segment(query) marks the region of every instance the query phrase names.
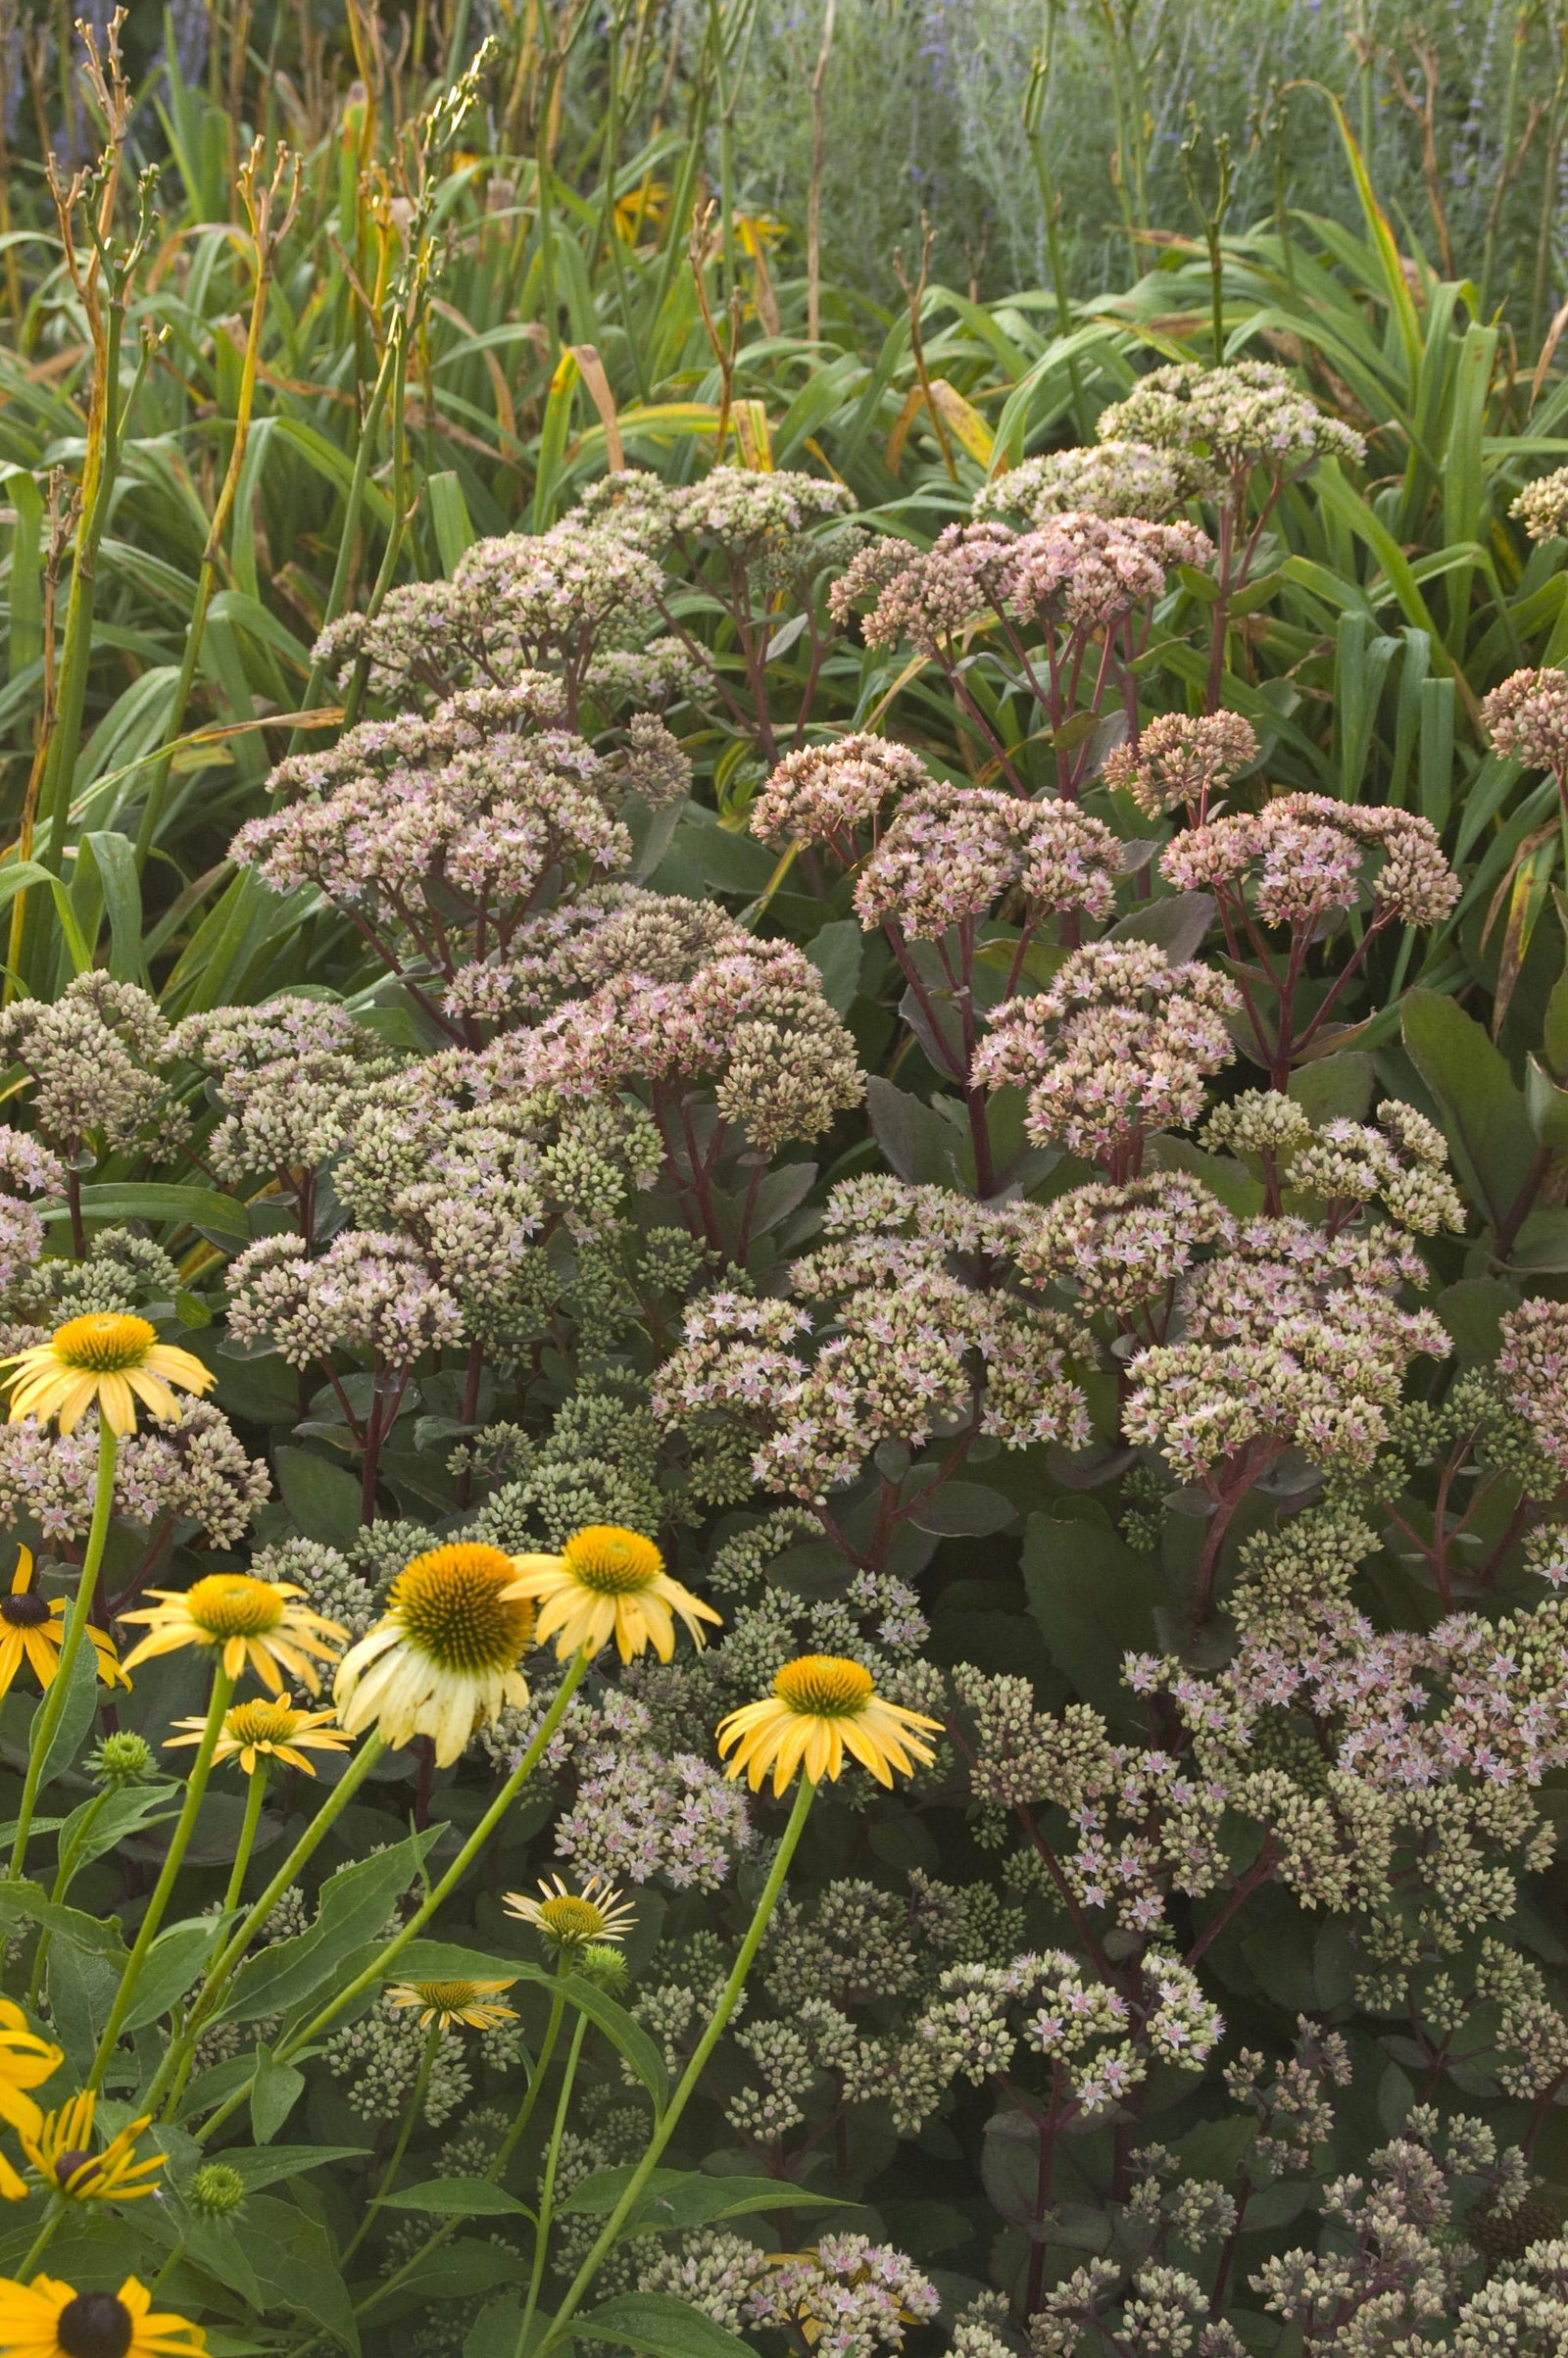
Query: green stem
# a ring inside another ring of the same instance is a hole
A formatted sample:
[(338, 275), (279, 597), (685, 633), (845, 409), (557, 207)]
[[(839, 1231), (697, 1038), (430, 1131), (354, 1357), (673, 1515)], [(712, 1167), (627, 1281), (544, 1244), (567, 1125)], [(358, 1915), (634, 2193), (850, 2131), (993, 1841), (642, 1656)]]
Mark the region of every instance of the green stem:
[(233, 1694), (234, 1680), (220, 1662), (216, 1669), (207, 1719), (186, 1787), (185, 1796), (159, 1878), (146, 1909), (106, 2023), (87, 2082), (88, 2089), (98, 2090), (114, 2053), (148, 1954), (159, 1930), (200, 1812), (223, 1720)]
[(185, 2255), (184, 2238), (180, 2237), (172, 2246), (165, 2258), (148, 2287), (149, 2295), (155, 2299), (170, 2276)]
[[(323, 615), (322, 629), (339, 618), (346, 605), (358, 542), (360, 518), (365, 500), (383, 410), (386, 406), (398, 371), (400, 337), (389, 335), (360, 431), (354, 471), (346, 498), (344, 524)], [(301, 713), (311, 713), (319, 703), (326, 677), (326, 664), (315, 660), (299, 707)], [(296, 726), (287, 748), (290, 757), (301, 750), (306, 740), (306, 730)]]
[[(391, 329), (397, 355), (389, 413), (393, 431), (392, 517), (382, 561), (365, 612), (371, 620), (377, 615), (394, 579), (412, 508), (408, 495), (408, 468), (406, 418), (407, 362), (409, 316), (401, 314)], [(344, 698), (344, 730), (357, 724), (371, 666), (371, 658), (367, 651), (358, 659)]]
[(170, 2047), (146, 2100), (148, 2109), (155, 2109), (167, 2087), (170, 2091), (163, 2118), (171, 2120), (188, 2076), (199, 2031), (213, 2012), (248, 1945), (265, 1923), (284, 1891), (298, 1880), (299, 1874), (386, 1747), (378, 1733), (372, 1731), (349, 1764), (343, 1776), (262, 1894), (233, 1933), (207, 1975), (188, 2011), (180, 2036)]
[[(558, 1984), (543, 2041), (525, 2092), (509, 2132), (483, 2176), (487, 2184), (499, 2182), (523, 2136), (548, 2075), (564, 2013), (565, 1996)], [(398, 2270), (375, 2286), (356, 2307), (356, 2317), (364, 2315), (398, 2288), (402, 2282), (416, 2271), (428, 2254), (446, 2243), (466, 2222), (454, 2217), (443, 2222)], [(561, 1977), (566, 1973), (568, 1952), (562, 1951)]]
[[(383, 1979), (392, 1964), (445, 1901), (513, 1804), (555, 1733), (571, 1696), (587, 1669), (589, 1657), (580, 1651), (573, 1659), (532, 1742), (444, 1876), (437, 1882), (405, 1927), (376, 1952), (374, 1959), (305, 2025), (286, 2037), (275, 2049), (273, 2062), (285, 2062), (313, 2041), (351, 2005)], [(249, 2096), (250, 2082), (227, 2098), (197, 2134), (204, 2140)]]
[(368, 2206), (338, 2264), (343, 2273), (374, 2222), (374, 2215), (393, 2189), (426, 2096), (444, 2027), (437, 2012), (428, 2028), (415, 2084), (394, 2146), (377, 2190)]
[(24, 1875), (27, 1844), (43, 1772), (67, 1702), (73, 1668), (84, 1641), (112, 1515), (118, 1437), (100, 1411), (99, 1445), (91, 1524), (78, 1585), (68, 1621), (54, 1677), (37, 1709), (29, 1736), (29, 1755), (8, 1872), (13, 1881)]
[(710, 0), (710, 36), (712, 46), (714, 85), (719, 105), (719, 173), (720, 189), (722, 278), (725, 305), (729, 304), (737, 278), (733, 221), (733, 124), (734, 103), (726, 73), (725, 28), (719, 0)]
[(527, 2349), (545, 2267), (553, 2216), (554, 2195), (561, 2146), (565, 2130), (571, 2094), (589, 2017), (580, 2014), (574, 2031), (562, 2085), (542, 2177), (533, 2256), (523, 2317), (516, 2343), (515, 2358), (522, 2358)]
[(710, 2024), (701, 2039), (634, 2174), (575, 2276), (534, 2356), (543, 2358), (575, 2313), (657, 2167), (743, 1993), (744, 1986), (775, 1907), (815, 1796), (816, 1786), (803, 1775), (792, 1811), (751, 1924)]
[(52, 2201), (38, 2232), (18, 2272), (18, 2281), (26, 2284), (43, 2253), (64, 2222), (68, 2206), (68, 2199), (57, 2195)]
[(266, 1776), (259, 1762), (248, 1783), (245, 1811), (234, 1861), (222, 1903), (222, 1912), (225, 1916), (238, 1907), (265, 1798)]

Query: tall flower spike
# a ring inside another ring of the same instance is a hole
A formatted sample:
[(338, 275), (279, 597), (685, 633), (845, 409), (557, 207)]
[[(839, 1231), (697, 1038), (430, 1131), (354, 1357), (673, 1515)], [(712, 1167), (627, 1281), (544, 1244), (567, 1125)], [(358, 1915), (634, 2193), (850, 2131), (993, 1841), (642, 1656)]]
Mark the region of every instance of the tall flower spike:
[(566, 1661), (579, 1651), (595, 1654), (613, 1638), (622, 1661), (629, 1661), (652, 1645), (661, 1661), (669, 1662), (674, 1652), (674, 1616), (679, 1616), (699, 1649), (706, 1643), (702, 1622), (718, 1625), (722, 1617), (666, 1574), (661, 1550), (645, 1536), (618, 1526), (586, 1526), (568, 1538), (560, 1555), (524, 1555), (515, 1559), (516, 1576), (511, 1595), (537, 1600), (539, 1642), (556, 1636), (558, 1660)]
[(177, 1423), (182, 1413), (172, 1387), (199, 1395), (214, 1385), (216, 1378), (190, 1351), (158, 1343), (157, 1330), (148, 1320), (132, 1314), (90, 1312), (67, 1321), (42, 1345), (32, 1347), (0, 1362), (14, 1371), (6, 1380), (11, 1392), (10, 1422), (33, 1416), (70, 1434), (94, 1402), (113, 1431), (123, 1438), (136, 1430), (138, 1400), (159, 1422)]
[(774, 1679), (772, 1696), (742, 1707), (722, 1720), (716, 1736), (720, 1754), (732, 1754), (727, 1771), (732, 1778), (745, 1771), (755, 1792), (771, 1766), (774, 1794), (779, 1794), (802, 1767), (812, 1784), (842, 1775), (847, 1752), (862, 1764), (881, 1785), (892, 1788), (894, 1770), (910, 1777), (916, 1764), (929, 1765), (936, 1755), (914, 1731), (939, 1731), (941, 1723), (877, 1696), (871, 1673), (856, 1660), (827, 1655), (807, 1655), (783, 1666)]
[[(0, 1697), (9, 1692), (24, 1662), (31, 1668), (42, 1689), (48, 1689), (56, 1674), (65, 1634), (65, 1598), (46, 1599), (32, 1586), (33, 1558), (30, 1550), (22, 1546), (9, 1594), (0, 1595)], [(119, 1660), (114, 1645), (105, 1632), (89, 1627), (87, 1633), (97, 1658), (98, 1676), (105, 1685), (129, 1688), (130, 1682)]]
[(334, 1698), (342, 1726), (353, 1736), (375, 1724), (386, 1744), (403, 1747), (420, 1734), (433, 1739), (438, 1766), (458, 1759), (477, 1729), (494, 1721), (505, 1704), (525, 1705), (529, 1690), (518, 1665), (534, 1635), (534, 1611), (515, 1585), (519, 1561), (490, 1546), (457, 1542), (417, 1555), (398, 1574), (389, 1591), (387, 1612), (346, 1654), (336, 1676)]

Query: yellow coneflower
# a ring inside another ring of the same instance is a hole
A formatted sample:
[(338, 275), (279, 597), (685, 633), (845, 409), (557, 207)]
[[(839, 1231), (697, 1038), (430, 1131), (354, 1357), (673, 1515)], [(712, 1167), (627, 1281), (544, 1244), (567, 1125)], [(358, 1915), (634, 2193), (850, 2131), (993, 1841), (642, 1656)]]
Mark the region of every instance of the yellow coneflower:
[(579, 1948), (598, 1943), (622, 1943), (635, 1923), (635, 1911), (608, 1880), (596, 1875), (590, 1876), (579, 1892), (572, 1892), (561, 1877), (543, 1879), (538, 1887), (544, 1897), (537, 1899), (518, 1893), (504, 1894), (505, 1907), (561, 1948)]
[(0, 2278), (0, 2358), (202, 2358), (208, 2347), (204, 2330), (175, 2313), (152, 2311), (150, 2291), (134, 2278), (126, 2278), (117, 2294), (77, 2292), (69, 2284), (40, 2275), (27, 2284)]
[(95, 2153), (93, 2143), (96, 2095), (86, 2090), (44, 2118), (36, 2133), (18, 2132), (23, 2148), (45, 2189), (84, 2200), (134, 2200), (157, 2192), (156, 2175), (168, 2157), (162, 2152), (138, 2157), (136, 2141), (151, 2124), (151, 2114), (129, 2123)]
[(347, 1652), (336, 1674), (334, 1699), (342, 1726), (353, 1736), (375, 1724), (387, 1744), (403, 1747), (418, 1734), (433, 1740), (437, 1764), (446, 1765), (460, 1757), (477, 1727), (493, 1721), (506, 1703), (521, 1708), (529, 1692), (518, 1665), (533, 1637), (535, 1615), (516, 1586), (517, 1559), (476, 1542), (445, 1545), (414, 1558), (391, 1583), (386, 1615)]
[(151, 1591), (160, 1603), (122, 1615), (126, 1622), (147, 1624), (148, 1632), (124, 1659), (127, 1671), (145, 1660), (191, 1645), (220, 1655), (224, 1674), (236, 1680), (249, 1665), (275, 1695), (283, 1694), (282, 1672), (300, 1680), (314, 1696), (321, 1687), (315, 1659), (331, 1662), (347, 1630), (296, 1600), (305, 1593), (293, 1584), (269, 1582), (247, 1574), (220, 1572), (198, 1579), (187, 1592)]
[[(24, 1660), (44, 1690), (55, 1678), (65, 1634), (65, 1598), (47, 1599), (32, 1588), (33, 1556), (25, 1547), (22, 1547), (9, 1594), (0, 1595), (0, 1696), (9, 1692)], [(129, 1687), (130, 1681), (120, 1663), (113, 1642), (105, 1633), (89, 1626), (86, 1633), (96, 1653), (99, 1679), (107, 1685)]]
[(43, 2121), (43, 2111), (28, 2092), (52, 2076), (64, 2060), (64, 2050), (30, 2030), (22, 2007), (9, 1999), (0, 1998), (0, 2120), (22, 2133), (34, 2134)]
[(939, 1731), (941, 1723), (878, 1697), (870, 1672), (853, 1659), (809, 1654), (785, 1665), (775, 1677), (771, 1696), (737, 1709), (721, 1722), (716, 1739), (721, 1755), (733, 1751), (726, 1773), (733, 1778), (744, 1770), (755, 1792), (771, 1766), (776, 1795), (802, 1767), (811, 1784), (842, 1775), (846, 1752), (864, 1765), (878, 1782), (891, 1788), (894, 1770), (912, 1776), (915, 1762), (929, 1765), (935, 1754), (912, 1731)]
[[(245, 1776), (255, 1776), (259, 1762), (273, 1759), (313, 1776), (317, 1773), (305, 1750), (339, 1751), (351, 1742), (330, 1711), (308, 1712), (294, 1705), (291, 1696), (256, 1698), (234, 1705), (225, 1713), (213, 1755), (214, 1765), (238, 1757)], [(207, 1727), (206, 1717), (191, 1717), (172, 1723), (184, 1732), (165, 1740), (166, 1747), (199, 1744)]]
[(596, 1653), (613, 1638), (623, 1662), (652, 1645), (661, 1661), (670, 1661), (674, 1648), (674, 1616), (680, 1616), (698, 1648), (707, 1643), (700, 1623), (720, 1624), (720, 1616), (666, 1574), (660, 1548), (647, 1537), (622, 1527), (594, 1525), (581, 1529), (565, 1542), (560, 1555), (524, 1555), (514, 1559), (516, 1577), (513, 1595), (533, 1598), (539, 1605), (538, 1637), (541, 1643), (555, 1635), (558, 1658), (565, 1662), (578, 1652)]
[(193, 1354), (177, 1347), (160, 1344), (153, 1324), (133, 1314), (90, 1312), (67, 1321), (46, 1342), (0, 1361), (0, 1370), (10, 1367), (11, 1423), (32, 1415), (69, 1435), (95, 1401), (105, 1423), (122, 1438), (135, 1432), (138, 1399), (158, 1422), (177, 1423), (182, 1413), (171, 1386), (199, 1395), (212, 1387), (217, 1378)]
[(514, 1988), (515, 1977), (498, 1979), (425, 1982), (391, 1986), (387, 1991), (387, 2003), (395, 2010), (420, 2007), (418, 2027), (424, 2030), (436, 2021), (443, 2031), (460, 2024), (483, 2032), (517, 2018), (514, 2008), (491, 2002), (496, 1994)]

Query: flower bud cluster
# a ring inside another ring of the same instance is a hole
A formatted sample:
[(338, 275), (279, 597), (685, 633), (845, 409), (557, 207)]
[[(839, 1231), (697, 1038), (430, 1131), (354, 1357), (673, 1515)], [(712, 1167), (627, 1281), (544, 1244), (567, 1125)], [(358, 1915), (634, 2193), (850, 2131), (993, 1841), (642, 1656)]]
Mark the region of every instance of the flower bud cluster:
[(172, 1157), (188, 1132), (188, 1120), (163, 1074), (170, 1056), (171, 1029), (154, 1000), (140, 987), (93, 968), (75, 977), (53, 1003), (20, 998), (0, 1011), (0, 1055), (24, 1067), (31, 1085), (34, 1118), (43, 1136), (76, 1168), (88, 1167), (100, 1153), (135, 1146), (156, 1160)]
[(824, 999), (820, 972), (793, 944), (757, 938), (718, 911), (647, 894), (626, 900), (575, 945), (587, 996), (565, 1000), (529, 1032), (502, 1038), (485, 1056), (489, 1084), (506, 1093), (550, 1090), (583, 1098), (615, 1097), (633, 1080), (659, 1091), (710, 1080), (719, 1114), (762, 1154), (771, 1153), (788, 1140), (815, 1138), (861, 1096), (863, 1084), (850, 1034)]
[(571, 515), (544, 534), (519, 533), (478, 540), (461, 557), (449, 580), (394, 586), (374, 617), (350, 613), (321, 635), (312, 655), (342, 682), (359, 663), (368, 664), (367, 685), (375, 699), (404, 704), (436, 700), (460, 688), (509, 688), (528, 671), (562, 674), (568, 696), (602, 648), (643, 642), (657, 621), (662, 577), (659, 565), (625, 536)]
[(1097, 444), (1035, 456), (990, 480), (976, 496), (971, 513), (978, 518), (997, 516), (1009, 521), (1020, 516), (1028, 526), (1038, 527), (1059, 513), (1076, 512), (1103, 518), (1134, 517), (1159, 521), (1171, 519), (1188, 496), (1188, 475), (1173, 454), (1139, 441), (1103, 440)]
[(1551, 771), (1561, 781), (1568, 776), (1568, 675), (1559, 669), (1517, 669), (1482, 700), (1482, 719), (1497, 752), (1520, 761), (1524, 766)]
[(1568, 467), (1559, 467), (1529, 484), (1519, 493), (1509, 509), (1510, 516), (1524, 523), (1529, 537), (1536, 542), (1561, 536), (1568, 527)]
[[(272, 1491), (266, 1460), (251, 1458), (223, 1413), (209, 1401), (186, 1401), (178, 1425), (147, 1424), (119, 1446), (115, 1473), (116, 1516), (153, 1532), (202, 1533), (210, 1546), (228, 1548), (240, 1543)], [(0, 1426), (0, 1516), (34, 1525), (46, 1541), (80, 1543), (91, 1528), (98, 1438), (96, 1411), (90, 1409), (71, 1435), (59, 1435), (30, 1420)]]
[(377, 1082), (396, 1071), (405, 1059), (337, 1004), (282, 993), (258, 1007), (226, 1007), (185, 1018), (171, 1037), (170, 1055), (192, 1062), (211, 1076), (209, 1088), (221, 1113), (206, 1144), (206, 1155), (220, 1178), (233, 1185), (257, 1174), (284, 1174), (313, 1169), (339, 1154), (361, 1106)]
[(928, 552), (889, 538), (872, 543), (852, 560), (829, 593), (830, 612), (842, 622), (862, 599), (873, 601), (860, 625), (868, 646), (893, 648), (906, 641), (922, 654), (948, 655), (971, 624), (1004, 614), (1044, 628), (1090, 635), (1162, 596), (1170, 572), (1182, 565), (1201, 565), (1213, 553), (1208, 537), (1194, 526), (1069, 511), (1052, 514), (1022, 534), (993, 519), (947, 526)]
[(679, 1346), (659, 1371), (655, 1412), (696, 1440), (715, 1418), (751, 1441), (747, 1480), (806, 1499), (820, 1499), (856, 1476), (866, 1457), (884, 1441), (922, 1449), (937, 1434), (955, 1434), (974, 1424), (1013, 1448), (1047, 1438), (1081, 1448), (1090, 1430), (1083, 1394), (1068, 1368), (1079, 1335), (1069, 1320), (999, 1286), (978, 1284), (947, 1265), (955, 1249), (988, 1236), (1004, 1250), (1011, 1222), (943, 1191), (871, 1178), (836, 1189), (824, 1218), (824, 1246), (793, 1264), (793, 1292), (816, 1310), (720, 1288), (688, 1311)]
[(1364, 439), (1345, 422), (1325, 415), (1311, 399), (1297, 388), (1286, 368), (1269, 362), (1244, 361), (1213, 368), (1184, 362), (1153, 370), (1141, 379), (1130, 394), (1102, 413), (1097, 429), (1102, 439), (1136, 439), (1207, 467), (1210, 481), (1259, 467), (1281, 476), (1297, 476), (1326, 457), (1356, 465), (1364, 455)]
[(806, 746), (783, 756), (752, 804), (749, 816), (751, 831), (765, 843), (780, 844), (789, 840), (828, 846), (845, 867), (858, 859), (858, 831), (870, 826), (873, 836), (890, 797), (909, 795), (931, 784), (931, 772), (914, 750), (869, 732), (853, 732), (839, 738)]
[(421, 1254), (411, 1239), (394, 1233), (351, 1230), (341, 1233), (317, 1259), (308, 1258), (304, 1240), (294, 1235), (266, 1238), (246, 1249), (229, 1267), (229, 1324), (242, 1343), (268, 1343), (291, 1365), (303, 1367), (344, 1350), (366, 1352), (386, 1369), (407, 1370), (424, 1353), (464, 1339), (463, 1311), (453, 1296), (431, 1277)]
[(1223, 710), (1206, 715), (1161, 714), (1148, 722), (1135, 745), (1118, 745), (1106, 757), (1102, 773), (1106, 787), (1127, 793), (1148, 819), (1184, 806), (1196, 825), (1207, 816), (1210, 801), (1258, 759), (1256, 731), (1242, 715)]

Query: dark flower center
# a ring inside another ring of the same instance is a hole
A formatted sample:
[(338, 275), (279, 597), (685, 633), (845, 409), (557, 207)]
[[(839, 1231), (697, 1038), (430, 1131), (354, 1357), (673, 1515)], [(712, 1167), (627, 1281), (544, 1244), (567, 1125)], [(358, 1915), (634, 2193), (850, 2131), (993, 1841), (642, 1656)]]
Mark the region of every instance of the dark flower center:
[(60, 2313), (56, 2325), (56, 2338), (65, 2358), (124, 2358), (131, 2346), (135, 2324), (125, 2305), (116, 2296), (105, 2292), (75, 2295)]
[(15, 1627), (29, 1628), (40, 1626), (51, 1618), (49, 1601), (35, 1591), (27, 1590), (17, 1594), (11, 1594), (0, 1597), (0, 1619)]
[(93, 2154), (85, 2150), (69, 2150), (58, 2157), (55, 2166), (56, 2181), (63, 2189), (69, 2187), (75, 2175), (93, 2162)]

